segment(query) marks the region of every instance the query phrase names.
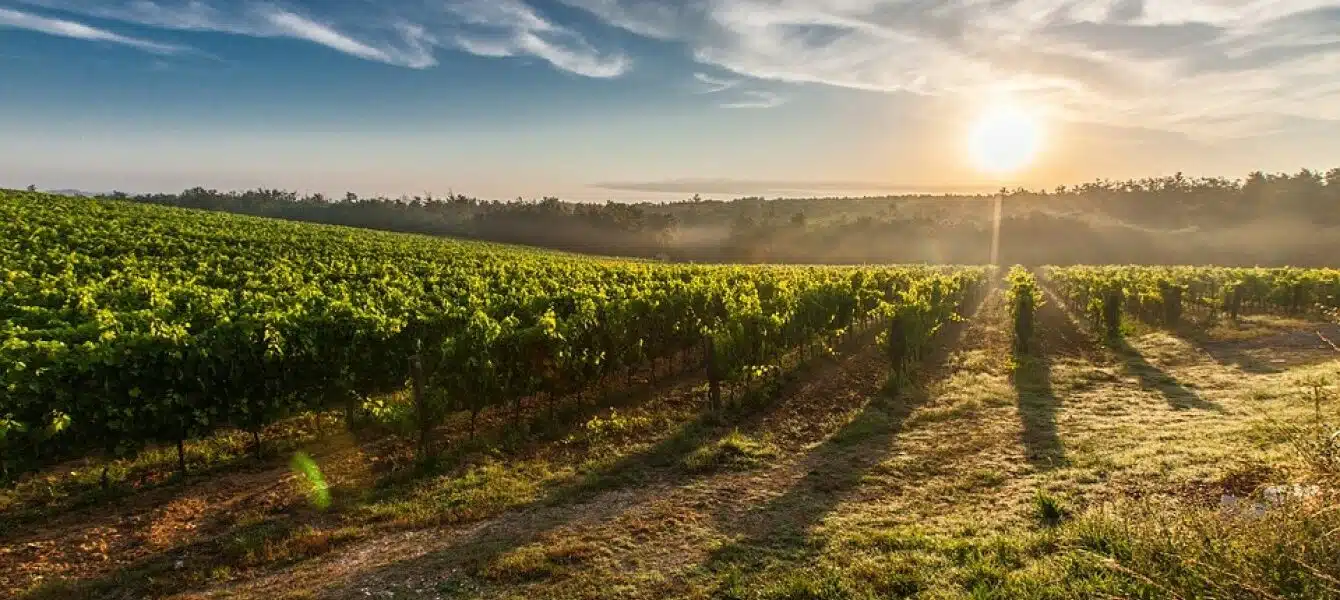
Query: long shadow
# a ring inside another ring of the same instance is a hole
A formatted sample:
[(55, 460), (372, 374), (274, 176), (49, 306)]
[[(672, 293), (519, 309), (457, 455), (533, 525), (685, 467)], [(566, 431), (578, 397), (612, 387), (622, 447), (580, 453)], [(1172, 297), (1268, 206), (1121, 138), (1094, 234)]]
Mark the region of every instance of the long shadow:
[[(859, 414), (805, 458), (802, 468), (807, 472), (788, 491), (742, 518), (745, 537), (722, 547), (712, 553), (704, 567), (713, 572), (729, 566), (757, 569), (760, 565), (760, 552), (775, 558), (799, 560), (818, 551), (811, 539), (810, 531), (859, 486), (865, 475), (890, 456), (906, 419), (916, 407), (925, 401), (925, 394), (902, 393), (896, 398), (871, 401)], [(732, 519), (727, 515), (719, 515), (718, 522), (727, 523)]]
[(1170, 330), (1176, 337), (1190, 344), (1220, 365), (1236, 368), (1250, 374), (1275, 374), (1283, 371), (1258, 359), (1243, 351), (1242, 344), (1237, 342), (1212, 340), (1207, 334), (1207, 330), (1217, 324), (1217, 322), (1184, 323)]
[(1016, 344), (1014, 351), (1015, 367), (1012, 379), (1023, 429), (1022, 438), (1028, 461), (1035, 469), (1048, 470), (1066, 465), (1064, 445), (1059, 436), (1056, 418), (1062, 404), (1053, 387), (1052, 372), (1056, 360), (1063, 356), (1094, 357), (1094, 345), (1070, 314), (1063, 309), (1061, 301), (1047, 290), (1048, 297), (1037, 310), (1035, 317), (1035, 335), (1028, 345), (1028, 351), (1021, 351)]
[(1171, 374), (1148, 361), (1139, 351), (1121, 337), (1108, 342), (1116, 353), (1124, 372), (1137, 376), (1143, 389), (1153, 389), (1162, 394), (1170, 406), (1178, 410), (1192, 409), (1213, 411), (1222, 413), (1226, 410), (1218, 403), (1205, 399), (1201, 394), (1187, 387)]
[(1283, 370), (1252, 356), (1241, 349), (1233, 347), (1230, 343), (1217, 343), (1200, 339), (1194, 336), (1182, 335), (1179, 331), (1179, 337), (1189, 342), (1199, 350), (1207, 354), (1217, 363), (1224, 366), (1236, 368), (1246, 373), (1257, 375), (1277, 374), (1283, 372)]
[[(786, 404), (782, 400), (793, 394), (806, 378), (822, 369), (841, 369), (843, 359), (820, 355), (796, 365), (775, 387), (764, 386), (747, 393), (716, 412), (708, 410), (701, 411), (691, 420), (680, 425), (672, 434), (648, 449), (625, 457), (611, 465), (585, 475), (576, 482), (556, 489), (546, 497), (546, 502), (552, 504), (584, 501), (602, 492), (639, 485), (652, 480), (674, 483), (693, 475), (680, 467), (685, 458), (706, 443), (721, 437), (732, 431), (752, 433)], [(845, 341), (838, 348), (840, 352), (848, 352), (873, 343), (877, 332), (872, 329)]]
[[(593, 505), (561, 515), (547, 515), (538, 508), (563, 502), (588, 503), (601, 493), (626, 488), (656, 478), (656, 474), (666, 470), (674, 478), (683, 474), (673, 468), (713, 435), (724, 435), (726, 431), (718, 427), (724, 419), (754, 417), (776, 405), (756, 396), (748, 396), (721, 413), (701, 412), (654, 446), (605, 467), (548, 489), (541, 498), (515, 510), (529, 513), (531, 535), (513, 532), (515, 523), (483, 528), (471, 538), (478, 541), (470, 550), (481, 557), (495, 555), (522, 544), (577, 517), (602, 518), (618, 511), (616, 505)], [(319, 515), (301, 514), (232, 530), (194, 541), (182, 548), (167, 550), (144, 557), (101, 576), (79, 580), (54, 581), (22, 597), (38, 599), (74, 597), (105, 598), (160, 596), (170, 592), (197, 591), (207, 584), (209, 570), (218, 564), (197, 565), (188, 560), (184, 568), (176, 565), (181, 558), (226, 551), (230, 540), (263, 534), (280, 540), (311, 520), (320, 520)], [(655, 384), (643, 383), (616, 390), (603, 400), (601, 408), (633, 406), (654, 397), (657, 390), (682, 389), (697, 382), (692, 372), (664, 376)], [(389, 474), (378, 483), (371, 499), (392, 502), (408, 496), (434, 479), (406, 470)], [(500, 441), (491, 429), (508, 427), (511, 417), (495, 414), (476, 442)], [(597, 410), (589, 402), (562, 416), (566, 425), (582, 421), (577, 415)], [(791, 376), (802, 374), (828, 358), (819, 357), (797, 366)], [(162, 490), (170, 500), (190, 486)], [(469, 452), (469, 445), (463, 445), (463, 452)]]
[(1052, 368), (1052, 358), (1046, 351), (1045, 346), (1031, 353), (1015, 351), (1015, 368), (1012, 379), (1017, 396), (1018, 408), (1023, 427), (1022, 438), (1028, 461), (1037, 470), (1049, 470), (1065, 465), (1065, 452), (1057, 430), (1056, 416), (1061, 404), (1053, 389), (1051, 372)]
[(100, 577), (78, 580), (48, 580), (17, 595), (20, 600), (63, 600), (73, 598), (119, 600), (133, 598), (158, 598), (196, 589), (218, 568), (250, 560), (250, 553), (262, 552), (265, 543), (278, 543), (292, 538), (302, 531), (297, 520), (288, 516), (274, 516), (231, 532), (197, 540), (182, 546), (143, 557)]
[[(1225, 413), (1224, 408), (1217, 403), (1206, 399), (1197, 392), (1187, 387), (1169, 373), (1148, 361), (1139, 351), (1128, 343), (1124, 338), (1118, 337), (1106, 342), (1116, 355), (1124, 372), (1135, 376), (1139, 379), (1142, 389), (1153, 389), (1161, 393), (1169, 405), (1178, 410), (1197, 409)], [(1062, 313), (1073, 325), (1077, 320), (1063, 308), (1064, 304), (1059, 301), (1059, 297), (1049, 289), (1044, 289), (1049, 304)], [(1077, 324), (1075, 331), (1079, 332)]]
[[(730, 415), (753, 416), (776, 403), (742, 402), (724, 413), (702, 412), (655, 445), (607, 466), (552, 487), (542, 493), (540, 498), (506, 513), (508, 518), (495, 520), (471, 533), (462, 541), (414, 560), (412, 564), (392, 564), (373, 574), (361, 586), (404, 580), (403, 573), (416, 572), (434, 564), (486, 564), (494, 557), (543, 537), (547, 533), (579, 519), (605, 520), (627, 508), (617, 502), (595, 502), (605, 492), (613, 492), (655, 480), (676, 481), (690, 475), (678, 467), (685, 457), (710, 439), (727, 431), (720, 426)], [(247, 536), (254, 528), (282, 538), (297, 526), (290, 518), (232, 531), (211, 538), (196, 541), (185, 547), (148, 556), (101, 576), (82, 580), (54, 582), (23, 595), (23, 599), (155, 597), (170, 593), (200, 590), (204, 587), (209, 569), (192, 563), (184, 569), (176, 566), (179, 558), (218, 552), (230, 539)], [(417, 479), (380, 491), (379, 498), (392, 501), (425, 484)], [(545, 511), (547, 505), (573, 503), (572, 511)], [(275, 524), (283, 524), (284, 530), (271, 530)]]
[[(705, 444), (725, 436), (733, 430), (749, 431), (785, 404), (778, 399), (787, 396), (806, 374), (816, 369), (839, 368), (842, 364), (832, 357), (818, 356), (797, 366), (781, 386), (745, 396), (720, 412), (704, 411), (652, 446), (548, 489), (536, 500), (474, 530), (460, 540), (435, 548), (419, 557), (381, 567), (340, 584), (373, 589), (402, 580), (408, 575), (429, 569), (447, 571), (462, 567), (467, 575), (512, 550), (542, 539), (548, 534), (578, 521), (597, 522), (612, 518), (626, 511), (630, 500), (617, 492), (648, 485), (670, 487), (698, 475), (684, 465), (686, 458)], [(839, 349), (846, 350), (871, 344), (876, 332), (872, 330), (847, 340)]]
[[(1306, 327), (1290, 326), (1258, 322), (1253, 326), (1266, 331), (1260, 335), (1236, 340), (1212, 340), (1201, 330), (1190, 327), (1176, 328), (1175, 334), (1209, 356), (1220, 365), (1236, 368), (1246, 373), (1260, 375), (1283, 373), (1287, 368), (1263, 360), (1253, 355), (1252, 351), (1269, 351), (1283, 348), (1297, 353), (1290, 352), (1283, 356), (1276, 356), (1286, 365), (1314, 364), (1332, 359), (1331, 349), (1316, 334), (1321, 333), (1329, 339), (1340, 334), (1340, 326), (1323, 323), (1313, 323)], [(1316, 342), (1313, 349), (1299, 343), (1299, 338)]]
[[(720, 523), (737, 523), (736, 527), (745, 537), (715, 550), (701, 568), (714, 572), (735, 568), (755, 572), (767, 565), (766, 557), (802, 563), (822, 550), (810, 531), (858, 488), (866, 475), (892, 455), (907, 418), (929, 398), (928, 382), (943, 371), (954, 351), (958, 348), (966, 327), (964, 322), (956, 322), (946, 327), (938, 334), (934, 350), (923, 363), (918, 375), (901, 389), (886, 389), (884, 394), (869, 401), (858, 415), (811, 452), (800, 464), (806, 474), (782, 494), (742, 518), (734, 512), (717, 515)], [(970, 313), (977, 314), (980, 304)]]

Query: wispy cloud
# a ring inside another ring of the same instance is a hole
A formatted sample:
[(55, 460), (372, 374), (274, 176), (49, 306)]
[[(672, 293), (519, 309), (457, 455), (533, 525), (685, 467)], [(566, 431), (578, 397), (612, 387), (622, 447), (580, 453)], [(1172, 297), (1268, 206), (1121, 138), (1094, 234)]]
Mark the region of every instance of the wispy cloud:
[(531, 56), (541, 59), (562, 70), (589, 77), (600, 78), (616, 77), (626, 72), (632, 63), (627, 56), (617, 52), (601, 52), (595, 49), (577, 32), (546, 19), (527, 4), (518, 0), (451, 0), (444, 6), (459, 21), (464, 30), (453, 37), (456, 47), (477, 55), (490, 57)]
[[(728, 78), (716, 77), (700, 72), (695, 72), (693, 76), (698, 85), (697, 94), (734, 95), (737, 99), (722, 102), (718, 104), (721, 108), (736, 109), (763, 109), (776, 107), (785, 103), (785, 98), (774, 92), (761, 90), (741, 89), (743, 82), (737, 78)], [(723, 93), (734, 90), (729, 94)]]
[(156, 54), (177, 54), (189, 49), (183, 46), (158, 42), (120, 34), (73, 21), (46, 17), (15, 10), (0, 8), (0, 27), (23, 29), (51, 35), (88, 41), (110, 43), (128, 46)]
[(664, 40), (675, 39), (700, 16), (705, 7), (701, 1), (644, 1), (631, 2), (624, 0), (559, 0), (565, 4), (590, 12), (607, 23), (645, 37)]
[(1004, 89), (1053, 105), (1055, 111), (1072, 119), (1111, 123), (1140, 123), (1207, 137), (1241, 133), (1223, 125), (1235, 121), (1248, 130), (1264, 118), (1340, 119), (1340, 94), (1335, 83), (1340, 61), (1340, 0), (1187, 0), (1167, 3), (1142, 0), (687, 0), (671, 3), (655, 0), (564, 0), (615, 27), (660, 39), (681, 41), (696, 61), (748, 78), (942, 96), (980, 97), (983, 91)]
[(701, 90), (700, 88), (697, 93), (709, 94), (723, 91), (732, 88), (739, 84), (739, 79), (734, 79), (716, 78), (700, 72), (697, 72), (693, 74), (695, 80), (702, 84)]
[(591, 52), (585, 45), (576, 46), (560, 43), (542, 36), (532, 31), (524, 31), (516, 34), (514, 40), (516, 47), (525, 53), (540, 58), (565, 71), (588, 77), (601, 78), (616, 77), (626, 72), (630, 65), (630, 60), (622, 54), (606, 56)]
[(528, 56), (538, 58), (558, 69), (589, 77), (614, 77), (626, 72), (632, 62), (623, 53), (597, 50), (577, 32), (550, 21), (521, 0), (445, 0), (438, 2), (333, 3), (323, 0), (299, 6), (263, 0), (112, 0), (101, 2), (78, 0), (17, 0), (33, 6), (162, 29), (215, 32), (264, 38), (281, 37), (306, 41), (365, 60), (420, 70), (437, 65), (437, 50), (448, 48), (489, 57)]
[(1008, 90), (1022, 100), (1042, 103), (1064, 118), (1110, 124), (1132, 123), (1206, 137), (1240, 134), (1277, 119), (1340, 120), (1340, 0), (638, 0), (557, 0), (563, 7), (522, 0), (8, 0), (34, 9), (33, 13), (0, 8), (0, 27), (21, 28), (66, 37), (124, 45), (159, 54), (183, 52), (183, 47), (102, 29), (70, 19), (89, 17), (175, 31), (202, 31), (303, 40), (361, 59), (416, 69), (433, 67), (445, 49), (492, 57), (528, 58), (577, 75), (596, 78), (618, 77), (633, 68), (633, 58), (609, 44), (612, 37), (555, 20), (576, 8), (612, 28), (682, 46), (684, 54), (703, 65), (694, 80), (703, 93), (736, 94), (731, 106), (774, 106), (782, 101), (775, 85), (762, 92), (756, 81), (815, 84), (884, 92), (977, 100), (986, 91)]
[(360, 58), (418, 69), (434, 66), (437, 62), (428, 46), (429, 40), (420, 28), (402, 30), (401, 34), (407, 49), (397, 50), (374, 47), (343, 34), (329, 26), (290, 12), (274, 9), (265, 12), (264, 19), (278, 32), (286, 36), (311, 42)]
[(767, 91), (751, 90), (747, 90), (740, 93), (745, 99), (722, 103), (719, 105), (723, 108), (734, 109), (764, 109), (777, 107), (785, 103), (785, 99), (775, 93)]

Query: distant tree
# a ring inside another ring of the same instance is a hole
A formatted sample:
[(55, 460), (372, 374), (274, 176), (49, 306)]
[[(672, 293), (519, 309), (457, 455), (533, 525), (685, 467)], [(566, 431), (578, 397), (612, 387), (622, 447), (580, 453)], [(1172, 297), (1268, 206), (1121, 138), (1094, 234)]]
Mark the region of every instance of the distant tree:
[[(548, 195), (534, 200), (481, 200), (452, 192), (442, 201), (427, 195), (401, 198), (345, 196), (346, 203), (279, 190), (224, 192), (196, 187), (179, 193), (134, 196), (142, 202), (395, 231), (466, 237), (592, 253), (652, 257), (668, 255), (675, 260), (725, 262), (981, 262), (981, 239), (990, 229), (989, 195), (914, 195), (856, 199), (821, 198), (706, 200), (699, 196), (667, 203), (572, 203)], [(1048, 190), (1001, 189), (1008, 197), (1001, 252), (1022, 263), (1181, 263), (1334, 265), (1332, 240), (1340, 223), (1340, 169), (1291, 173), (1252, 173), (1242, 179), (1188, 177), (1184, 174), (1124, 181), (1100, 180)], [(1270, 223), (1297, 224), (1283, 233), (1266, 227), (1247, 235), (1245, 230)]]

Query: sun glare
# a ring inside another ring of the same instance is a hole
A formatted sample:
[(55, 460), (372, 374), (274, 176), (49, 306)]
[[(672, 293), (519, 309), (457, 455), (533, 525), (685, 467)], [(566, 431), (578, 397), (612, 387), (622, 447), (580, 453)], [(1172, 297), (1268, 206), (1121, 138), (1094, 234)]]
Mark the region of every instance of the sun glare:
[(971, 160), (979, 170), (999, 175), (1013, 173), (1027, 166), (1039, 152), (1042, 142), (1042, 128), (1036, 116), (1015, 106), (1005, 105), (991, 108), (980, 116), (971, 128), (968, 144)]

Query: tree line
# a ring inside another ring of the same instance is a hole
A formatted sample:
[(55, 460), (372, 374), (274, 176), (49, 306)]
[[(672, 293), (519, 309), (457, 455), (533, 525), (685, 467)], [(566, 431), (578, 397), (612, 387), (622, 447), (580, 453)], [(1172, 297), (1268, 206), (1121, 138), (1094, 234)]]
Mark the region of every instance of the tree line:
[[(538, 200), (489, 201), (463, 195), (365, 198), (351, 193), (339, 198), (269, 189), (234, 192), (195, 188), (176, 194), (112, 195), (141, 202), (338, 225), (522, 244), (570, 251), (684, 261), (804, 263), (983, 263), (988, 260), (994, 195), (917, 195), (786, 199), (742, 198), (728, 201), (693, 199), (667, 203), (576, 203), (549, 197)], [(1194, 264), (1323, 266), (1331, 264), (1340, 236), (1340, 170), (1323, 172), (1304, 169), (1294, 174), (1254, 172), (1242, 179), (1171, 176), (1121, 181), (1102, 180), (1047, 190), (1003, 189), (1002, 261), (1026, 264)]]

